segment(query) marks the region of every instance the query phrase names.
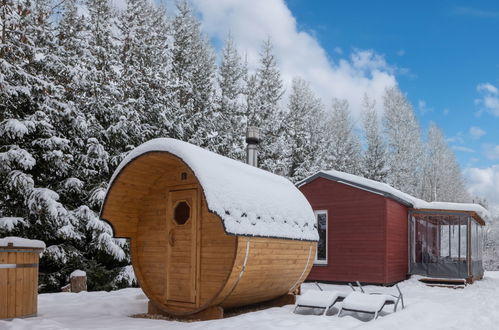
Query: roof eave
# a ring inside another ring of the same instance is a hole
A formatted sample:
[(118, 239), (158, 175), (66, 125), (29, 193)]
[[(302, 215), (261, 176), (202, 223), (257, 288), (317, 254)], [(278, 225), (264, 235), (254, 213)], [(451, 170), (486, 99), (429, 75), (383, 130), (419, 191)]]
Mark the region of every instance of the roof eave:
[(310, 176), (295, 184), (298, 188), (313, 181), (319, 177), (323, 178), (340, 183), (348, 185), (373, 193), (384, 196), (384, 197), (389, 198), (407, 207), (413, 207), (413, 204), (394, 195), (390, 193), (377, 189), (370, 187), (351, 181), (340, 178), (321, 171), (320, 171)]

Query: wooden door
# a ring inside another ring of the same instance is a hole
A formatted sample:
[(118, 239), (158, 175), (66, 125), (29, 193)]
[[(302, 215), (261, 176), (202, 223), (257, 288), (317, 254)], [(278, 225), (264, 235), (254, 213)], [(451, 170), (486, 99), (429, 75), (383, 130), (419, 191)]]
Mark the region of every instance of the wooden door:
[(196, 303), (196, 296), (197, 250), (196, 242), (197, 238), (198, 202), (197, 193), (197, 189), (185, 189), (183, 190), (174, 190), (169, 192), (167, 215), (168, 254), (167, 267), (167, 273), (166, 300), (170, 302)]

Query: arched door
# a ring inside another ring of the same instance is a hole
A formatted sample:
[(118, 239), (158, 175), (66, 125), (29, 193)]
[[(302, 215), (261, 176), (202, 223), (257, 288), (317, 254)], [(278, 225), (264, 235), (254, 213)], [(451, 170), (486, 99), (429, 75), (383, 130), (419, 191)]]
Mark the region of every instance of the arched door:
[(196, 290), (197, 283), (196, 279), (197, 269), (197, 230), (198, 204), (197, 189), (185, 189), (181, 190), (171, 190), (169, 193), (167, 215), (167, 232), (168, 248), (166, 298), (167, 302), (196, 303)]

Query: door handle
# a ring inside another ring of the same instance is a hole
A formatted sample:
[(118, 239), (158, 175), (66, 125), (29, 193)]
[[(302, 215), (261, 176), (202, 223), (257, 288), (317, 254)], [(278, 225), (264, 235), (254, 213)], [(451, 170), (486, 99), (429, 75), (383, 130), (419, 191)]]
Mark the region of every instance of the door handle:
[(171, 229), (169, 233), (168, 242), (169, 240), (169, 245), (173, 247), (175, 243), (175, 240), (174, 229)]

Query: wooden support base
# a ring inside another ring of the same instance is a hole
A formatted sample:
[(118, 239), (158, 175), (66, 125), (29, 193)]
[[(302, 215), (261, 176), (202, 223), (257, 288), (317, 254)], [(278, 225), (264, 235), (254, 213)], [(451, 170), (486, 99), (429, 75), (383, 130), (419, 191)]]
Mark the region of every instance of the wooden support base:
[(261, 304), (270, 307), (281, 307), (286, 305), (295, 304), (296, 300), (296, 296), (292, 294), (286, 294), (282, 296), (281, 296), (269, 301), (263, 303)]
[(224, 311), (222, 307), (216, 306), (210, 307), (202, 311), (193, 314), (185, 315), (176, 315), (167, 313), (162, 310), (158, 308), (152, 303), (149, 300), (148, 305), (148, 314), (155, 315), (159, 315), (171, 318), (182, 320), (199, 320), (201, 321), (217, 319), (222, 319), (224, 316)]

